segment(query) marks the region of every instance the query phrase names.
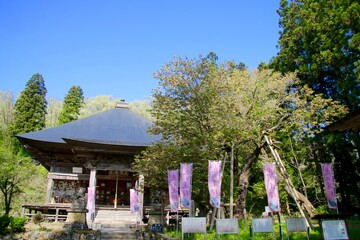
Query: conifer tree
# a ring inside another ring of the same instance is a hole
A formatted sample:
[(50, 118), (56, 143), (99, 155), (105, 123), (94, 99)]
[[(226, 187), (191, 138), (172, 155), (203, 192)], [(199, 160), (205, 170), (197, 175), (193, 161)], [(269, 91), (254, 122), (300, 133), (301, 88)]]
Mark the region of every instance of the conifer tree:
[(80, 110), (80, 109), (84, 103), (84, 99), (83, 92), (82, 88), (79, 86), (72, 86), (69, 91), (64, 100), (63, 107), (60, 113), (58, 121), (59, 124), (62, 124), (76, 120), (79, 118)]
[(14, 116), (14, 121), (11, 127), (12, 134), (17, 134), (40, 130), (45, 127), (45, 122), (46, 108), (47, 104), (46, 97), (47, 90), (45, 87), (45, 82), (41, 74), (35, 73), (29, 80), (26, 84), (26, 88), (21, 92), (15, 103)]
[[(306, 84), (317, 94), (321, 93), (324, 97), (338, 101), (345, 105), (351, 112), (358, 112), (360, 105), (360, 23), (360, 2), (344, 0), (335, 1), (319, 0), (281, 0), (279, 12), (281, 29), (279, 41), (279, 52), (269, 66), (282, 73), (295, 72), (301, 83)], [(309, 138), (309, 151), (311, 158), (305, 157), (304, 158), (315, 163), (317, 173), (314, 174), (320, 177), (317, 182), (322, 183), (320, 163), (329, 162), (336, 162), (335, 169), (335, 175), (342, 205), (345, 212), (350, 212), (360, 207), (360, 167), (360, 159), (359, 155), (360, 143), (360, 134), (356, 132), (319, 134), (316, 138)], [(322, 191), (323, 199), (325, 199), (325, 195)]]

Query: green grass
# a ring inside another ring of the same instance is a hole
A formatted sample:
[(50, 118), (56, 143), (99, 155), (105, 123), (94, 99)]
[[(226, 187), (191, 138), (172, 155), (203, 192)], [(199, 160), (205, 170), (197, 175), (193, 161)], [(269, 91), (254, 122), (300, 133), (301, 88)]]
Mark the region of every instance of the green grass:
[[(250, 228), (242, 229), (240, 227), (240, 239), (251, 239), (262, 240), (273, 239), (271, 233), (256, 233), (252, 239), (250, 233)], [(289, 239), (296, 240), (302, 240), (306, 239), (306, 233), (304, 232), (300, 232), (298, 233), (291, 233), (289, 237)], [(195, 240), (203, 240), (205, 235), (201, 234), (188, 234), (186, 233), (184, 238), (190, 240), (190, 239)], [(238, 238), (237, 234), (221, 234), (218, 239), (237, 240)], [(310, 239), (314, 240), (321, 239), (321, 237), (320, 233), (318, 229), (316, 229), (310, 232)], [(216, 233), (213, 229), (211, 232), (207, 232), (206, 237), (207, 240), (217, 239), (216, 237)], [(279, 234), (279, 229), (276, 229), (275, 227), (279, 227), (275, 225), (274, 230), (274, 239), (281, 239), (280, 232)], [(284, 230), (283, 233), (283, 239), (287, 239), (287, 234)], [(181, 232), (178, 233), (178, 237), (180, 240), (181, 236)]]
[[(272, 239), (272, 233), (256, 233), (254, 237), (255, 238), (251, 238), (250, 229), (251, 221), (248, 222), (247, 226), (244, 226), (243, 221), (241, 220), (239, 221), (240, 231), (240, 239), (246, 239), (263, 240)], [(360, 240), (360, 217), (353, 217), (346, 219), (348, 230), (348, 234), (350, 239), (355, 240)], [(282, 226), (283, 235), (283, 239), (287, 239), (289, 233), (289, 239), (294, 240), (302, 240), (306, 239), (306, 232), (287, 233), (286, 230), (285, 221), (283, 221)], [(313, 221), (314, 227), (310, 232), (310, 240), (321, 240), (322, 238), (319, 227), (317, 221)], [(185, 233), (184, 238), (188, 240), (204, 240), (204, 235), (199, 233), (193, 234), (189, 234)], [(173, 238), (181, 239), (181, 226), (179, 226), (179, 230), (176, 237), (176, 232), (175, 228), (170, 231), (165, 232), (166, 236)], [(281, 239), (278, 222), (276, 221), (273, 228), (274, 230), (274, 239), (280, 240)], [(237, 240), (238, 238), (237, 234), (222, 234), (218, 239)], [(206, 239), (211, 240), (216, 239), (215, 225), (212, 231), (207, 230)]]
[(348, 229), (349, 238), (353, 240), (360, 240), (360, 217), (351, 217), (353, 218), (349, 218), (346, 220)]

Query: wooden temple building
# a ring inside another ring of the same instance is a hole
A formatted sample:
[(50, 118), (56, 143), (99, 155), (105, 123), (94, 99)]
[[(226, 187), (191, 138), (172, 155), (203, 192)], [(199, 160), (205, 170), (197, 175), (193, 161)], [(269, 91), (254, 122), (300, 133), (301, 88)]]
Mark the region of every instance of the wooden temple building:
[(333, 123), (325, 128), (327, 131), (334, 132), (341, 132), (348, 131), (359, 132), (360, 130), (360, 109), (349, 114), (343, 118)]
[[(130, 200), (129, 189), (133, 188), (139, 177), (132, 169), (132, 165), (135, 155), (139, 154), (154, 141), (158, 140), (160, 136), (152, 136), (148, 133), (148, 129), (152, 124), (151, 120), (145, 118), (129, 109), (127, 103), (118, 103), (115, 108), (104, 112), (58, 126), (34, 132), (17, 135), (18, 140), (30, 151), (34, 159), (48, 169), (48, 178), (46, 198), (44, 206), (56, 206), (60, 208), (71, 204), (73, 194), (81, 188), (85, 188), (88, 207), (88, 218), (92, 215), (97, 207), (120, 208), (129, 208)], [(149, 192), (145, 189), (143, 204), (150, 205), (152, 200)]]

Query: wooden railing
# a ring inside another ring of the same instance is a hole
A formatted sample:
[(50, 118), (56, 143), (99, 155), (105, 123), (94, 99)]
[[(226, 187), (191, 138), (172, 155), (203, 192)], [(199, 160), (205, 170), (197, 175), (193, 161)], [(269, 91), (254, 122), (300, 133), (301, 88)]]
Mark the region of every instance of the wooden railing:
[(21, 216), (25, 216), (29, 218), (31, 218), (37, 214), (40, 213), (44, 216), (46, 222), (47, 221), (52, 221), (56, 222), (61, 221), (65, 221), (67, 217), (67, 211), (70, 207), (71, 206), (61, 205), (31, 205), (26, 204), (22, 205), (22, 211)]

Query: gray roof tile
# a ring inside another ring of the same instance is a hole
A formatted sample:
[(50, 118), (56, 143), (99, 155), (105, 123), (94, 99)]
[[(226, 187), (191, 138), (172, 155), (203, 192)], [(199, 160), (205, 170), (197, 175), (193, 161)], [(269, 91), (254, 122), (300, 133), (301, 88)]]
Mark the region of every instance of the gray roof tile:
[(16, 137), (31, 140), (58, 143), (65, 143), (64, 139), (73, 139), (97, 143), (117, 145), (136, 146), (149, 146), (154, 141), (155, 141), (161, 138), (158, 136), (154, 136), (147, 132), (152, 123), (152, 121), (126, 108), (116, 108), (81, 119), (58, 126), (38, 131), (18, 135)]

